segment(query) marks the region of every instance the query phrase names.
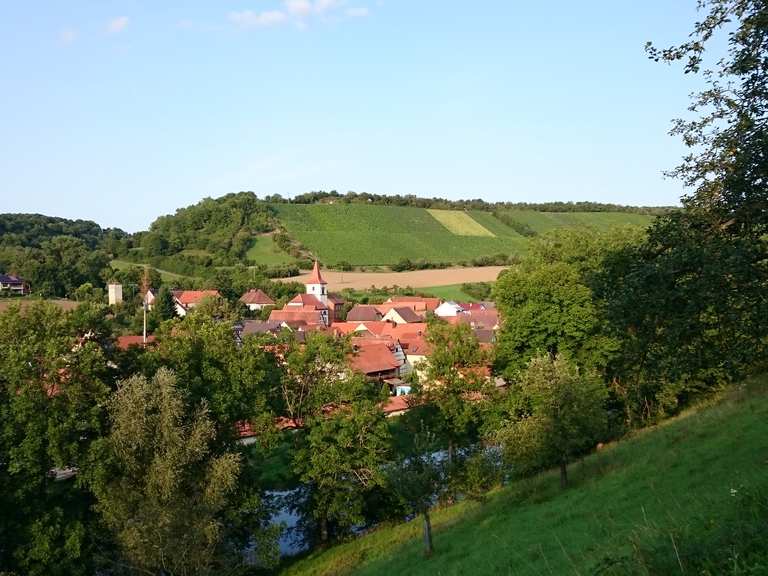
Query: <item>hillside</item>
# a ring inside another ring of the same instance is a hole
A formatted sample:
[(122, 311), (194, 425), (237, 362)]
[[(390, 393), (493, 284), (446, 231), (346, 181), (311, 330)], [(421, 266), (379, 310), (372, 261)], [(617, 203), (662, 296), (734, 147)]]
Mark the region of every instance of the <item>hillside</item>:
[[(438, 210), (413, 207), (338, 203), (340, 204), (274, 204), (278, 219), (290, 235), (323, 261), (331, 265), (343, 261), (356, 265), (391, 265), (403, 259), (458, 263), (480, 257), (498, 254), (521, 254), (525, 252), (529, 238), (489, 212), (474, 210), (470, 211)], [(554, 228), (567, 226), (605, 228), (626, 224), (647, 225), (652, 217), (647, 215), (621, 212), (565, 213), (522, 211), (504, 212), (512, 222), (518, 222), (531, 229), (529, 236), (543, 233)]]
[(483, 504), (467, 502), (435, 512), (435, 556), (426, 560), (421, 554), (420, 521), (382, 528), (356, 540), (304, 558), (282, 572), (293, 576), (342, 574), (377, 575), (406, 574), (505, 574), (528, 575), (551, 574), (765, 574), (768, 558), (764, 538), (768, 524), (768, 378), (763, 377), (714, 406), (693, 411), (606, 448), (573, 467), (573, 487), (561, 493), (554, 472), (493, 492)]

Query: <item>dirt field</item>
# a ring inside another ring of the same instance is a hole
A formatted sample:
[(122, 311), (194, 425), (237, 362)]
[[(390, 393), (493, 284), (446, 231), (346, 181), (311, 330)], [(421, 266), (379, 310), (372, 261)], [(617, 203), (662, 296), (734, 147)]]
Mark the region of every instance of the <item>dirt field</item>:
[[(24, 298), (10, 298), (0, 300), (0, 313), (2, 313), (13, 305), (16, 304), (20, 305), (22, 309), (33, 305), (40, 302), (40, 299)], [(66, 311), (74, 309), (79, 304), (76, 302), (64, 299), (51, 299), (46, 301), (55, 305)]]
[[(420, 288), (472, 282), (494, 281), (498, 275), (506, 267), (500, 266), (492, 266), (488, 267), (454, 268), (401, 272), (397, 273), (393, 272), (380, 273), (370, 272), (341, 272), (326, 270), (322, 271), (322, 275), (328, 283), (330, 290), (341, 290), (345, 288), (360, 289), (374, 287), (394, 286)], [(307, 273), (300, 276), (284, 279), (284, 281), (294, 281), (303, 282), (311, 275)]]

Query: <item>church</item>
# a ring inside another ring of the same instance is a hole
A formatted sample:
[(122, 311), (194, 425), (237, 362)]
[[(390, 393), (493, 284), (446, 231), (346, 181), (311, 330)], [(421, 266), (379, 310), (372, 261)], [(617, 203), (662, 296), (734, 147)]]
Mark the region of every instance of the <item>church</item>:
[(322, 277), (318, 261), (315, 260), (311, 274), (305, 283), (305, 293), (298, 295), (291, 300), (280, 310), (273, 310), (270, 315), (269, 320), (285, 324), (289, 327), (296, 329), (305, 326), (322, 326), (327, 327), (340, 318), (344, 301), (340, 296), (328, 292), (327, 283)]

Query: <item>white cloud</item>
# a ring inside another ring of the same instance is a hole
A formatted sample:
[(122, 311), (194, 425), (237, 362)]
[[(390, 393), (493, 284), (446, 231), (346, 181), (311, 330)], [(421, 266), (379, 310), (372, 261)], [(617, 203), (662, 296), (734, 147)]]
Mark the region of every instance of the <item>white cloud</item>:
[(369, 9), (366, 7), (352, 7), (346, 10), (346, 15), (350, 17), (365, 17), (369, 15)]
[(58, 34), (58, 38), (60, 43), (64, 45), (70, 45), (76, 40), (77, 36), (77, 32), (75, 29), (67, 27), (60, 30)]
[(333, 21), (337, 16), (350, 18), (357, 17), (363, 17), (369, 15), (369, 9), (364, 6), (351, 7), (344, 11), (346, 0), (280, 0), (280, 7), (278, 8), (259, 12), (250, 10), (229, 13), (228, 18), (230, 22), (241, 28), (254, 28), (278, 25), (291, 22), (299, 29), (305, 29), (312, 20), (319, 19), (325, 21)]
[(229, 15), (229, 20), (238, 26), (243, 28), (262, 27), (279, 24), (285, 21), (287, 17), (285, 13), (279, 10), (271, 10), (259, 12), (254, 12), (249, 10), (238, 12), (231, 12)]
[(284, 4), (286, 9), (289, 14), (300, 17), (305, 17), (312, 13), (313, 9), (312, 1), (308, 0), (285, 0)]
[(339, 0), (316, 0), (314, 6), (316, 13), (322, 14), (330, 11), (336, 8), (339, 4)]
[(121, 16), (113, 19), (108, 22), (107, 27), (107, 31), (113, 34), (118, 33), (124, 30), (127, 26), (129, 22), (129, 18), (126, 16)]

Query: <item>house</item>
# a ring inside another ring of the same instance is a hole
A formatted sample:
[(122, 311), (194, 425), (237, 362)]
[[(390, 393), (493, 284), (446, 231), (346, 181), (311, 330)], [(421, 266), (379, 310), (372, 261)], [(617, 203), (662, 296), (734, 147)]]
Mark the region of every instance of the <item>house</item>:
[(285, 309), (279, 310), (272, 310), (269, 317), (269, 322), (276, 322), (289, 328), (294, 329), (299, 329), (309, 326), (327, 326), (327, 310), (317, 310), (312, 307), (296, 307), (290, 308), (286, 305)]
[(207, 298), (216, 298), (220, 297), (220, 293), (216, 290), (177, 290), (172, 292), (176, 314), (180, 317), (184, 317), (191, 310), (198, 306), (201, 302)]
[(260, 289), (250, 289), (240, 297), (240, 301), (251, 311), (258, 311), (268, 306), (274, 306), (275, 302), (264, 292)]
[(423, 317), (418, 314), (411, 307), (392, 307), (383, 315), (382, 320), (392, 322), (396, 324), (419, 323), (423, 322)]
[(276, 321), (265, 321), (248, 319), (243, 321), (236, 326), (237, 335), (241, 338), (244, 336), (269, 334), (276, 335), (282, 331), (283, 327), (281, 323)]
[(498, 330), (500, 325), (498, 310), (494, 308), (489, 308), (482, 310), (466, 310), (452, 317), (443, 318), (450, 323), (454, 324), (463, 323), (468, 324), (474, 329), (481, 329)]
[(376, 322), (382, 320), (382, 314), (376, 306), (372, 305), (366, 305), (356, 304), (351, 308), (347, 314), (346, 319), (347, 322)]
[(392, 304), (398, 306), (406, 306), (412, 308), (417, 312), (421, 311), (428, 312), (434, 312), (437, 307), (441, 304), (440, 298), (430, 297), (406, 296), (391, 296), (385, 304)]
[(0, 274), (0, 292), (8, 292), (14, 295), (25, 295), (30, 293), (29, 284), (20, 277), (13, 275)]
[(405, 363), (405, 354), (399, 342), (390, 338), (370, 337), (352, 337), (353, 352), (349, 359), (349, 363), (351, 368), (371, 379), (382, 381), (386, 379), (399, 377), (401, 368)]
[(434, 312), (436, 316), (443, 318), (448, 317), (454, 317), (458, 315), (464, 311), (463, 307), (455, 302), (451, 301), (445, 301), (436, 308)]
[(409, 400), (410, 400), (407, 395), (400, 395), (396, 396), (393, 396), (387, 399), (387, 401), (382, 404), (382, 411), (386, 417), (393, 417), (401, 415), (408, 411), (410, 407)]

